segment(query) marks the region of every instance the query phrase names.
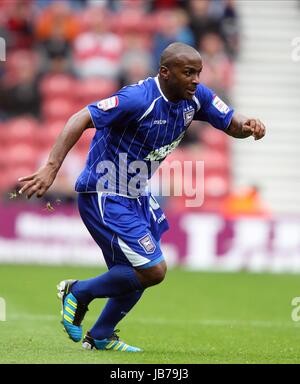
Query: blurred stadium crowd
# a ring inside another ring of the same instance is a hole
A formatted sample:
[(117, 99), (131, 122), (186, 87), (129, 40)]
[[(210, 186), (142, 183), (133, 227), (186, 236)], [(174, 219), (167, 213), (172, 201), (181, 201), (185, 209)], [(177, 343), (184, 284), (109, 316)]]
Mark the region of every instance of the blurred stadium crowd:
[[(160, 54), (167, 45), (177, 40), (191, 45), (200, 51), (204, 60), (202, 82), (216, 91), (226, 102), (230, 102), (230, 94), (234, 78), (234, 63), (239, 51), (239, 23), (234, 0), (68, 0), (1, 0), (0, 5), (0, 35), (6, 42), (6, 61), (0, 62), (0, 192), (5, 200), (9, 191), (13, 191), (18, 177), (32, 173), (45, 159), (56, 137), (68, 118), (75, 112), (92, 102), (108, 96), (126, 84), (130, 84), (157, 73)], [(178, 150), (171, 154), (168, 160), (205, 160), (205, 203), (200, 209), (217, 211), (230, 189), (230, 150), (227, 136), (202, 123), (193, 123)], [(89, 129), (68, 156), (51, 193), (58, 196), (62, 201), (74, 201), (73, 185), (84, 163), (93, 131)], [(176, 211), (184, 209), (184, 198), (180, 197), (164, 202)]]

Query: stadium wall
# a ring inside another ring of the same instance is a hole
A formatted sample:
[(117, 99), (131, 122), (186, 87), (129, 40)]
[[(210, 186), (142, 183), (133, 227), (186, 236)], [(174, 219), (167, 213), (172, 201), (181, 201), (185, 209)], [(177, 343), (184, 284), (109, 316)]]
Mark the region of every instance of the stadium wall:
[[(228, 219), (216, 214), (189, 214), (173, 215), (167, 211), (167, 215), (171, 228), (163, 237), (162, 246), (169, 266), (181, 266), (191, 270), (216, 271), (238, 271), (243, 270), (257, 272), (275, 272), (300, 273), (300, 216), (279, 216), (271, 218), (249, 217), (241, 217), (233, 219)], [(0, 205), (0, 263), (31, 263), (55, 265), (68, 264), (105, 266), (100, 250), (91, 238), (74, 207), (60, 207), (51, 212), (40, 207), (20, 204)]]

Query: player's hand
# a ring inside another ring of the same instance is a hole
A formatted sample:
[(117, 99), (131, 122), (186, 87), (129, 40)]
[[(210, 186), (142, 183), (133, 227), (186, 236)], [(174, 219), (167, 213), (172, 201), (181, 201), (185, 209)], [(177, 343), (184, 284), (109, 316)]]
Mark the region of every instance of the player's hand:
[(47, 165), (45, 165), (36, 172), (34, 174), (19, 178), (18, 181), (23, 183), (24, 181), (25, 183), (19, 191), (19, 194), (24, 194), (25, 192), (29, 200), (35, 193), (38, 198), (42, 197), (52, 184), (54, 182), (57, 172), (53, 170), (53, 168)]
[(248, 133), (254, 137), (255, 140), (258, 140), (264, 137), (266, 129), (264, 125), (259, 119), (250, 118), (246, 120), (242, 127), (242, 131), (247, 134)]

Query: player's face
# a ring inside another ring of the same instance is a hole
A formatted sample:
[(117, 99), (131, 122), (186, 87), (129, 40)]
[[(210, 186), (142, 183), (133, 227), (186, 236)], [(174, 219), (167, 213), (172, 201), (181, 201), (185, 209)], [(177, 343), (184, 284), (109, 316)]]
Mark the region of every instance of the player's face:
[(201, 57), (197, 57), (193, 59), (183, 58), (175, 64), (169, 68), (168, 67), (167, 85), (169, 93), (171, 96), (170, 100), (177, 101), (184, 99), (192, 99), (195, 94), (197, 85), (200, 83), (200, 75), (203, 67)]

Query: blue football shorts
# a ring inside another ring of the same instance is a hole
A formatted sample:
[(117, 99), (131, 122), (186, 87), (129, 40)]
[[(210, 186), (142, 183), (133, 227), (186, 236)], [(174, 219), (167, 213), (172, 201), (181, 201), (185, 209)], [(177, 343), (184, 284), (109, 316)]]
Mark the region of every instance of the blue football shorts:
[(129, 265), (139, 269), (148, 268), (155, 265), (164, 260), (160, 245), (160, 240), (162, 233), (169, 229), (169, 225), (165, 216), (157, 201), (151, 194), (137, 198), (130, 198), (108, 193), (97, 192), (93, 193), (78, 193), (78, 205), (80, 214), (83, 221), (89, 232), (101, 249), (107, 265), (110, 268), (115, 265)]

